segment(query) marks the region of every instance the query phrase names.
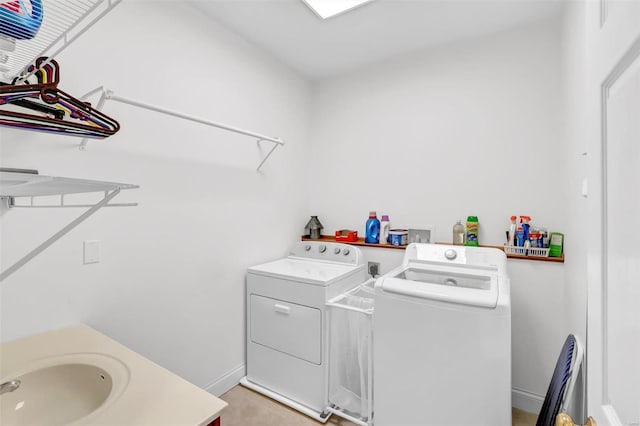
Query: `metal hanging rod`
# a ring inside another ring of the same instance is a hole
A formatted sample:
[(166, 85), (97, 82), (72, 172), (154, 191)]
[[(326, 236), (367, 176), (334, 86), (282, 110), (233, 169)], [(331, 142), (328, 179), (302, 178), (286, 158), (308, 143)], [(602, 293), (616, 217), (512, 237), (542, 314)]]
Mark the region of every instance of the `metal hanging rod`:
[[(272, 142), (274, 145), (262, 160), (255, 171), (259, 171), (262, 166), (275, 150), (278, 146), (282, 146), (286, 143), (277, 137), (270, 137), (251, 131), (206, 119), (139, 101), (119, 96), (110, 90), (101, 86), (88, 92), (79, 99), (85, 100), (94, 94), (101, 93), (95, 108), (99, 110), (103, 107), (106, 100), (111, 100), (163, 114), (209, 126), (252, 137), (256, 138), (258, 144), (264, 141)], [(89, 139), (83, 138), (80, 144), (80, 149), (85, 150)]]

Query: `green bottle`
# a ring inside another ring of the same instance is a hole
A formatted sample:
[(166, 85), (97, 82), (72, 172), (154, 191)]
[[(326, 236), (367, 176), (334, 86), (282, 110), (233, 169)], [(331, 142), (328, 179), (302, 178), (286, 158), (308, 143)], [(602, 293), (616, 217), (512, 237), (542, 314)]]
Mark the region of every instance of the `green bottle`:
[(549, 257), (561, 257), (563, 252), (563, 244), (564, 234), (557, 232), (550, 233)]
[(466, 224), (466, 246), (479, 246), (478, 234), (479, 228), (479, 224), (477, 216), (468, 216)]

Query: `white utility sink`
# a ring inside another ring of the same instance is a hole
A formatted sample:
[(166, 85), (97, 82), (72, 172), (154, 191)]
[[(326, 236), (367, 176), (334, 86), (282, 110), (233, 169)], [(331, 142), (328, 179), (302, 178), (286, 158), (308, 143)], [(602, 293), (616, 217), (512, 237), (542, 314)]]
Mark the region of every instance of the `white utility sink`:
[(3, 375), (0, 383), (12, 383), (12, 390), (4, 392), (0, 397), (0, 411), (3, 426), (44, 425), (54, 426), (71, 424), (92, 414), (100, 409), (104, 409), (121, 394), (129, 379), (129, 372), (121, 362), (107, 356), (88, 354), (70, 354), (65, 356), (46, 358), (16, 372)]
[(178, 425), (209, 426), (218, 418), (226, 403), (106, 336), (84, 325), (78, 325), (34, 335), (0, 345), (0, 426), (58, 426), (62, 425), (85, 426), (173, 426)]

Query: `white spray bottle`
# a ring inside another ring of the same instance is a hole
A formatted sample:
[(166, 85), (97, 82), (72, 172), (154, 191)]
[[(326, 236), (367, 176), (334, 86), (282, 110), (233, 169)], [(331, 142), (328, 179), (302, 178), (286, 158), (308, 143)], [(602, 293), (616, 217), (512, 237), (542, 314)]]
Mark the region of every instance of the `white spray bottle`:
[(515, 242), (515, 238), (516, 234), (517, 226), (516, 222), (517, 218), (516, 216), (511, 216), (510, 218), (511, 222), (510, 229), (509, 227), (507, 246), (512, 246), (516, 245)]

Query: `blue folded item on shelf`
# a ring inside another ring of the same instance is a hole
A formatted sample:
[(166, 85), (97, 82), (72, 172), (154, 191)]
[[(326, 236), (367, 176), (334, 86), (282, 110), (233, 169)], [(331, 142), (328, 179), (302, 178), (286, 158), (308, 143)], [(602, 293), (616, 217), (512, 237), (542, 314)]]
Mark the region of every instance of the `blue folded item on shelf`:
[[(42, 0), (16, 0), (0, 4), (0, 34), (18, 40), (30, 39), (34, 38), (41, 26), (43, 18), (43, 9)], [(30, 7), (26, 6), (28, 2)]]

